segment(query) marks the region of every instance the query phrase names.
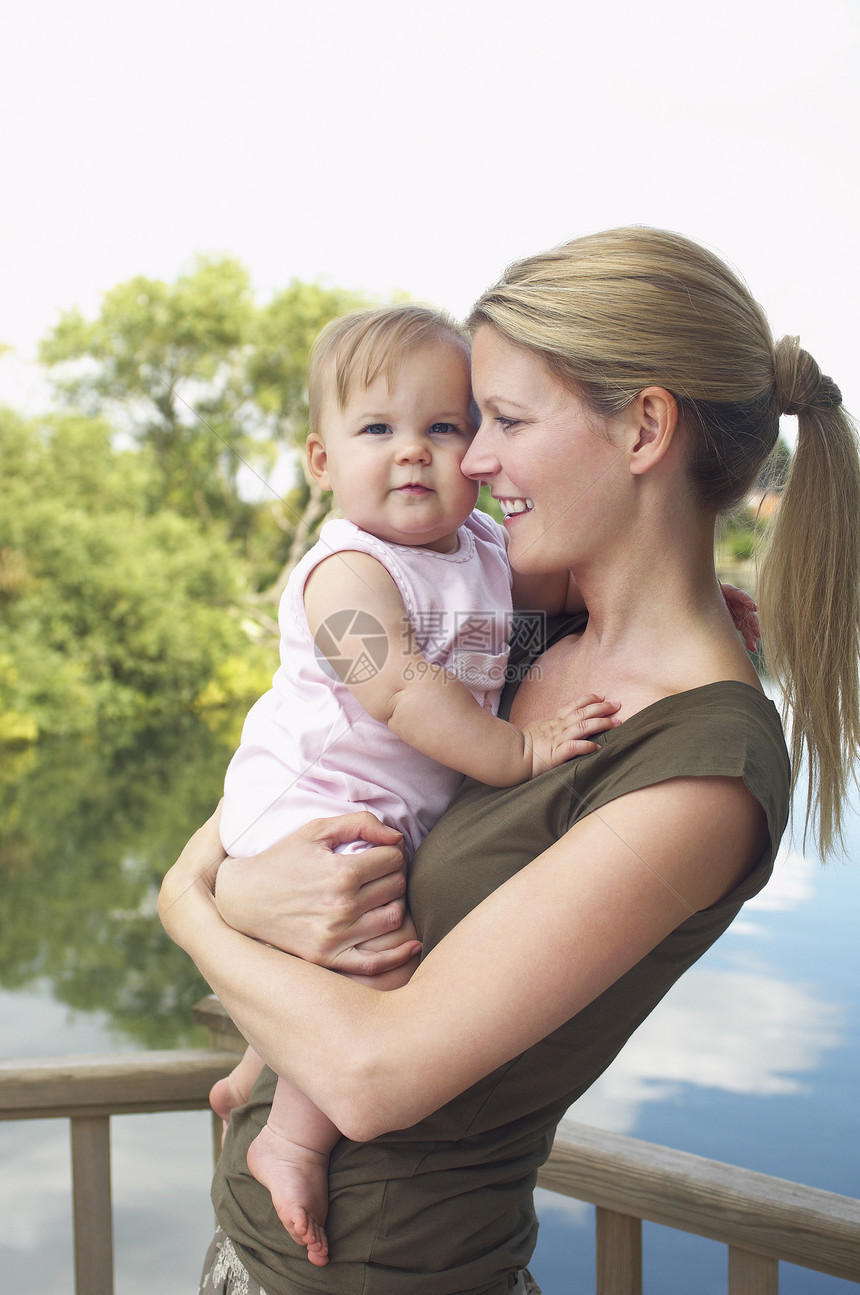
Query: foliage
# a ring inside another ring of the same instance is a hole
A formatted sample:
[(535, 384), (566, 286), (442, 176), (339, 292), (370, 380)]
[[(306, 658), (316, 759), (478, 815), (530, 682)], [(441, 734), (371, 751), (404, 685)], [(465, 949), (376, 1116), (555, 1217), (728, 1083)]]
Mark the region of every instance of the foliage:
[(279, 456), (301, 450), (307, 435), (306, 373), (311, 342), (329, 318), (367, 303), (356, 293), (295, 281), (264, 305), (256, 303), (245, 268), (231, 256), (200, 258), (172, 284), (138, 275), (106, 292), (97, 318), (67, 310), (42, 345), (41, 357), (68, 412), (33, 423), (0, 410), (0, 742), (23, 742), (47, 733), (83, 732), (113, 720), (133, 723), (193, 705), (208, 715), (240, 696), (248, 700), (268, 684), (273, 668), (274, 602), (288, 572), (309, 545), (331, 502), (301, 477), (283, 499), (253, 499), (253, 473), (265, 477)]
[(246, 365), (247, 379), (255, 400), (263, 411), (275, 419), (280, 439), (301, 449), (307, 437), (307, 372), (311, 345), (322, 327), (333, 318), (368, 305), (368, 299), (360, 294), (336, 288), (293, 280), (288, 287), (277, 294), (257, 313), (251, 335), (252, 346)]
[(752, 561), (761, 549), (773, 508), (773, 496), (778, 496), (784, 488), (791, 463), (791, 452), (784, 439), (780, 436), (758, 476), (754, 494), (731, 512), (720, 519), (717, 550), (718, 563), (746, 563)]
[(41, 346), (41, 360), (50, 369), (56, 391), (69, 405), (90, 416), (100, 415), (150, 453), (155, 470), (156, 507), (166, 507), (206, 524), (219, 521), (274, 584), (284, 563), (294, 564), (293, 541), (296, 528), (307, 527), (309, 495), (313, 494), (310, 525), (318, 524), (323, 495), (304, 484), (291, 510), (255, 507), (249, 484), (255, 475), (264, 483), (280, 453), (303, 448), (307, 433), (306, 375), (309, 349), (316, 334), (334, 316), (367, 303), (358, 293), (295, 281), (262, 307), (255, 302), (246, 270), (235, 258), (200, 258), (172, 284), (139, 276), (116, 286), (104, 296), (98, 318), (88, 321), (77, 311), (67, 311)]
[(0, 655), (0, 738), (8, 742), (47, 733), (85, 732), (109, 720), (135, 721), (190, 705), (214, 676), (218, 666), (242, 638), (233, 610), (248, 575), (223, 534), (169, 511), (152, 512), (149, 508), (157, 473), (148, 454), (114, 450), (106, 424), (69, 415), (29, 423), (6, 411), (0, 414), (0, 624), (4, 633)]
[(762, 528), (740, 524), (732, 526), (727, 532), (723, 547), (723, 552), (736, 561), (746, 562), (751, 560), (754, 556), (762, 534)]
[(790, 449), (784, 438), (779, 436), (758, 477), (757, 484), (761, 489), (768, 492), (779, 493), (784, 489), (787, 479), (792, 457)]
[(55, 389), (72, 406), (92, 416), (102, 414), (150, 450), (160, 478), (160, 503), (202, 520), (227, 517), (234, 532), (241, 530), (245, 512), (237, 491), (237, 475), (243, 458), (260, 459), (242, 392), (241, 363), (253, 315), (253, 304), (247, 272), (235, 259), (203, 259), (171, 285), (139, 275), (105, 293), (99, 318), (87, 321), (78, 310), (66, 311), (40, 348), (40, 359), (53, 370)]

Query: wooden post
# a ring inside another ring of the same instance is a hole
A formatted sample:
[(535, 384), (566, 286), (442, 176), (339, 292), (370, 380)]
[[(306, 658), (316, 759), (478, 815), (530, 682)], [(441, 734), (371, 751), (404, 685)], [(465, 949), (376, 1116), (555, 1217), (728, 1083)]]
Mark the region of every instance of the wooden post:
[(730, 1244), (728, 1254), (728, 1295), (778, 1295), (778, 1260), (755, 1254)]
[(77, 1117), (71, 1119), (71, 1143), (74, 1229), (75, 1285), (77, 1295), (114, 1295), (110, 1166), (109, 1116), (95, 1117)]
[(640, 1219), (598, 1206), (596, 1210), (596, 1295), (642, 1295), (642, 1228)]

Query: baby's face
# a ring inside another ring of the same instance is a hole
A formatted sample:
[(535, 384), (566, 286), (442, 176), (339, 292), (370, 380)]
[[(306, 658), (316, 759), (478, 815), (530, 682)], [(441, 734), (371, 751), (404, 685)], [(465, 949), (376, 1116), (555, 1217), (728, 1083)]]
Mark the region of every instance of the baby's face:
[(457, 547), (457, 530), (475, 506), (479, 484), (464, 477), (459, 467), (473, 436), (469, 360), (464, 350), (452, 341), (439, 339), (405, 354), (390, 386), (382, 373), (368, 387), (351, 392), (342, 411), (331, 400), (324, 410), (324, 435), (308, 437), (308, 460), (312, 475), (325, 489), (331, 489), (344, 516), (361, 528), (389, 542), (453, 552)]

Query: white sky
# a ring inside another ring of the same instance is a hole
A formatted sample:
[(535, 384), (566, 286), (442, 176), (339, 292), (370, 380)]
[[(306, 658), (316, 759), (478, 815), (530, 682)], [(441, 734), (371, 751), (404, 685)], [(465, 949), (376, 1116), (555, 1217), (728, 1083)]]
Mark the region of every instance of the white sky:
[(231, 252), (245, 261), (262, 296), (299, 276), (384, 294), (396, 287), (462, 314), (510, 260), (595, 229), (633, 222), (671, 227), (711, 245), (740, 270), (769, 313), (776, 333), (795, 332), (860, 413), (857, 305), (860, 294), (860, 0), (722, 0), (707, 7), (692, 0), (517, 0), (439, 0), (420, 6), (401, 0), (242, 0), (147, 0), (32, 0), (5, 6), (0, 28), (0, 339), (16, 349), (0, 363), (0, 400), (21, 404), (37, 390), (23, 363), (64, 307), (95, 313), (102, 292), (138, 272), (171, 280), (197, 252)]

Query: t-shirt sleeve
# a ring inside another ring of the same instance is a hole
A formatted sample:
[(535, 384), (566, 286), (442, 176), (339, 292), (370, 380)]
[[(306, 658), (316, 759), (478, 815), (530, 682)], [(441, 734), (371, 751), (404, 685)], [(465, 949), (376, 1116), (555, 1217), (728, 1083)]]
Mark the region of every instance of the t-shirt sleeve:
[(764, 810), (770, 839), (759, 861), (734, 898), (742, 902), (758, 891), (766, 880), (788, 820), (790, 805), (790, 768), (780, 719), (772, 702), (749, 685), (727, 681), (670, 697), (636, 714), (607, 737), (600, 753), (576, 762), (568, 814), (569, 825), (620, 796), (676, 777), (739, 777)]

